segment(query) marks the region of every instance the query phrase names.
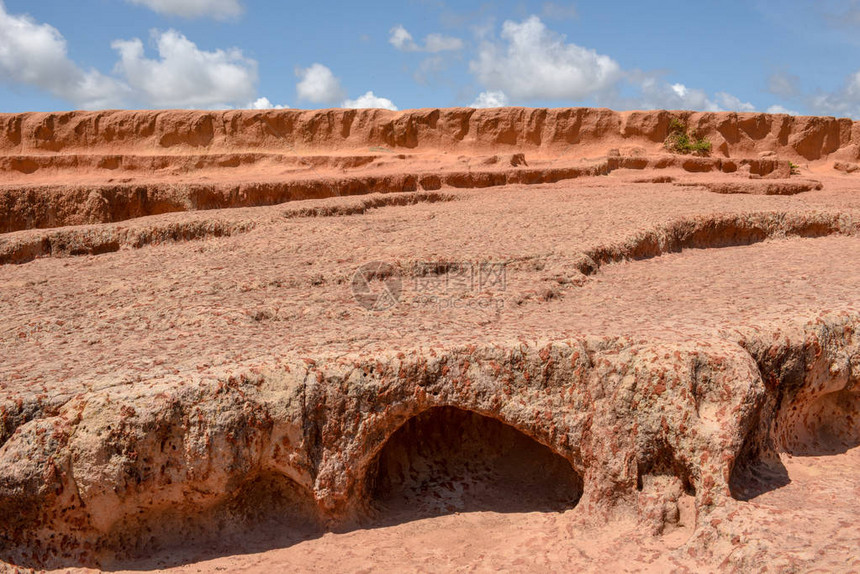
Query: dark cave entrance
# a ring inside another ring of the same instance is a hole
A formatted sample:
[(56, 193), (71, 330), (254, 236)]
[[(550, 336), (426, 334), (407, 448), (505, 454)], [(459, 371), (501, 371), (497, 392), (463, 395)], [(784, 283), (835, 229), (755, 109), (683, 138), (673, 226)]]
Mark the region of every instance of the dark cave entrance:
[(409, 420), (391, 436), (370, 467), (367, 486), (373, 507), (381, 514), (402, 519), (429, 517), (460, 512), (491, 511), (504, 513), (521, 512), (559, 512), (575, 507), (582, 495), (583, 481), (568, 460), (513, 427), (486, 416), (452, 407), (436, 407)]

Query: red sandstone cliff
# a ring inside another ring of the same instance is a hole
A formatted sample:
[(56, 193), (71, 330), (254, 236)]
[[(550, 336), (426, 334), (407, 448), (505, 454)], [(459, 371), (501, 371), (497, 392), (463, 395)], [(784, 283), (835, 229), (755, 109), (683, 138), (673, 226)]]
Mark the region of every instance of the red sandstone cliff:
[[(668, 111), (626, 112), (585, 108), (551, 109), (504, 108), (481, 110), (453, 108), (392, 112), (383, 110), (259, 111), (109, 111), (0, 115), (0, 233), (83, 224), (112, 222), (168, 212), (266, 205), (295, 200), (361, 194), (548, 183), (585, 176), (605, 175), (618, 168), (641, 170), (675, 168), (685, 172), (714, 172), (753, 177), (789, 178), (789, 160), (823, 170), (831, 165), (847, 172), (860, 170), (860, 124), (847, 119), (758, 114), (672, 112)], [(713, 144), (709, 158), (668, 154), (663, 145), (673, 118)]]
[(771, 150), (790, 158), (855, 160), (860, 158), (860, 123), (828, 117), (798, 117), (753, 113), (709, 113), (658, 111), (615, 112), (607, 109), (576, 108), (552, 109), (503, 108), (481, 110), (454, 108), (392, 112), (384, 110), (256, 111), (120, 111), (0, 114), (0, 151), (4, 155), (54, 153), (138, 154), (189, 151), (202, 152), (271, 151), (276, 152), (309, 150), (343, 152), (377, 146), (414, 151), (500, 151), (503, 147), (550, 154), (576, 154), (578, 148), (608, 149), (622, 145), (636, 145), (656, 150), (667, 136), (670, 118), (682, 118), (691, 129), (712, 140), (715, 154), (732, 158)]

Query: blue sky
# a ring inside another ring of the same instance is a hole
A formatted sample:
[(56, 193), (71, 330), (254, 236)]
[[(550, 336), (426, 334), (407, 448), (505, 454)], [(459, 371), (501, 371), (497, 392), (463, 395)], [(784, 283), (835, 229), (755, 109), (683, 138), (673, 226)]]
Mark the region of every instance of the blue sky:
[(705, 110), (768, 111), (860, 117), (860, 0), (788, 1), (553, 1), (446, 2), (441, 0), (406, 0), (365, 3), (231, 0), (0, 0), (0, 112), (42, 111), (87, 108), (227, 108), (283, 106), (307, 109), (344, 106), (399, 108), (514, 105), (541, 107), (600, 105), (618, 109), (679, 108)]

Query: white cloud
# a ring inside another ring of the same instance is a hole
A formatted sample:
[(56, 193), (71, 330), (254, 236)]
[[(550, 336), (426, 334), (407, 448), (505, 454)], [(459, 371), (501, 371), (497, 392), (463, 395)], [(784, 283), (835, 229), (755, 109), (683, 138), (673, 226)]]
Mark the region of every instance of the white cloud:
[(296, 75), (301, 79), (297, 85), (297, 93), (300, 100), (318, 104), (322, 103), (331, 104), (341, 100), (345, 97), (345, 93), (338, 79), (327, 66), (315, 63), (305, 69), (296, 69)]
[(509, 102), (507, 97), (503, 91), (486, 91), (479, 94), (475, 101), (471, 105), (472, 108), (494, 108), (507, 106)]
[(816, 113), (838, 116), (842, 116), (856, 118), (860, 118), (860, 70), (848, 76), (842, 88), (832, 93), (823, 93), (811, 97), (809, 105)]
[(744, 102), (735, 96), (725, 92), (718, 92), (716, 95), (717, 100), (721, 108), (728, 111), (743, 112), (755, 112), (756, 110), (755, 106), (748, 102)]
[(421, 84), (427, 84), (431, 77), (436, 77), (447, 68), (448, 60), (445, 53), (455, 53), (461, 51), (464, 47), (464, 43), (461, 39), (437, 34), (430, 34), (424, 38), (423, 46), (416, 43), (413, 37), (401, 24), (390, 29), (389, 43), (399, 51), (428, 53), (430, 56), (425, 57), (413, 74), (415, 81)]
[(244, 11), (240, 0), (127, 0), (128, 2), (146, 7), (160, 14), (190, 18), (209, 17), (220, 20), (224, 20), (238, 17)]
[(261, 97), (256, 100), (252, 102), (245, 106), (245, 109), (263, 110), (274, 109), (289, 109), (289, 106), (283, 105), (275, 105), (266, 97)]
[(150, 59), (145, 56), (143, 43), (138, 39), (113, 41), (112, 46), (121, 57), (115, 69), (124, 76), (127, 82), (135, 91), (134, 98), (149, 107), (162, 108), (212, 108), (225, 107), (250, 101), (255, 97), (257, 77), (257, 66), (256, 61), (246, 58), (239, 49), (203, 51), (176, 30), (169, 30), (165, 32), (153, 31), (152, 36), (158, 52), (158, 59)]
[(6, 12), (5, 5), (0, 1), (0, 83), (23, 84), (40, 88), (61, 99), (66, 100), (82, 108), (91, 109), (121, 106), (124, 96), (130, 90), (124, 84), (95, 70), (83, 70), (68, 58), (66, 40), (57, 29), (47, 24), (41, 24), (26, 15), (12, 15)]
[(639, 90), (639, 95), (626, 105), (642, 109), (655, 109), (721, 111), (720, 106), (708, 96), (706, 92), (699, 89), (689, 88), (685, 85), (680, 83), (670, 84), (652, 75), (644, 75), (638, 78), (631, 75), (630, 79)]
[(786, 108), (780, 105), (772, 105), (765, 111), (769, 114), (785, 114), (795, 116), (800, 115), (799, 112)]
[(415, 42), (413, 37), (402, 25), (398, 25), (390, 30), (389, 43), (398, 50), (410, 52), (422, 52), (437, 53), (447, 51), (458, 51), (464, 48), (464, 42), (459, 38), (447, 36), (438, 33), (430, 34), (424, 38), (424, 47), (419, 45)]
[[(712, 96), (703, 90), (689, 87), (682, 83), (670, 83), (661, 79), (657, 74), (632, 70), (623, 70), (619, 64), (609, 56), (568, 42), (565, 36), (548, 29), (538, 16), (533, 15), (521, 22), (505, 21), (499, 40), (486, 30), (481, 31), (484, 38), (475, 60), (470, 63), (470, 69), (486, 90), (473, 102), (473, 107), (507, 105), (509, 96), (516, 101), (543, 100), (569, 100), (578, 101), (593, 98), (602, 103), (624, 108), (653, 109), (681, 109), (711, 111), (729, 110), (746, 112), (755, 110), (754, 106), (729, 93), (721, 91)], [(544, 5), (544, 13), (574, 17), (576, 13), (571, 6), (551, 4)], [(618, 95), (622, 90), (628, 93), (625, 98)]]
[(621, 68), (612, 58), (574, 44), (565, 43), (567, 37), (547, 29), (538, 16), (532, 16), (522, 22), (506, 21), (503, 25), (501, 36), (502, 42), (484, 41), (479, 50), (478, 58), (470, 63), (470, 69), (484, 86), (492, 90), (501, 90), (518, 100), (546, 99), (551, 100), (581, 100), (612, 90), (624, 76)]
[(683, 99), (687, 97), (690, 93), (688, 88), (684, 84), (676, 83), (669, 86), (674, 94), (679, 98)]
[(164, 32), (152, 31), (152, 39), (158, 53), (158, 59), (147, 59), (141, 39), (117, 40), (111, 44), (120, 56), (112, 75), (106, 75), (94, 69), (84, 70), (68, 57), (66, 40), (56, 28), (25, 15), (10, 15), (0, 0), (0, 83), (33, 86), (83, 109), (125, 108), (131, 105), (149, 108), (214, 108), (247, 107), (261, 109), (286, 107), (273, 105), (267, 98), (256, 98), (257, 64), (237, 49), (208, 51), (201, 50), (181, 33), (171, 30)]
[(372, 91), (368, 91), (368, 92), (354, 100), (347, 99), (343, 102), (341, 107), (346, 108), (376, 108), (385, 109), (393, 111), (398, 111), (398, 109), (390, 99), (375, 96)]
[(390, 32), (389, 43), (398, 50), (405, 51), (416, 51), (418, 47), (412, 36), (401, 24), (391, 29)]
[(724, 111), (751, 112), (757, 110), (751, 103), (743, 101), (737, 97), (727, 92), (717, 92), (713, 98), (704, 90), (689, 87), (682, 83), (669, 84), (653, 74), (632, 73), (627, 76), (633, 86), (638, 88), (639, 94), (631, 100), (623, 102), (622, 106), (646, 109), (691, 110), (715, 112)]

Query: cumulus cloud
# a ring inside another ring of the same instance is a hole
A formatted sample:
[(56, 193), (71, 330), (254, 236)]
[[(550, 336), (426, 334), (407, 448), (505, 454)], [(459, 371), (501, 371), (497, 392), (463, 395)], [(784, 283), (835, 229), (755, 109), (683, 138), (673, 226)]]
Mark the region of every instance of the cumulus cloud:
[[(470, 63), (470, 70), (486, 90), (473, 102), (473, 107), (490, 107), (509, 104), (510, 99), (515, 101), (546, 100), (580, 101), (592, 98), (604, 104), (623, 108), (654, 109), (686, 109), (708, 111), (756, 111), (752, 104), (724, 91), (711, 95), (703, 90), (665, 81), (658, 74), (624, 69), (609, 56), (568, 42), (566, 37), (549, 29), (536, 14), (520, 22), (505, 21), (499, 39), (486, 29), (476, 59)], [(553, 13), (557, 17), (575, 17), (575, 12), (570, 6), (551, 4), (544, 5), (544, 14)]]
[(296, 75), (301, 79), (297, 85), (297, 93), (300, 100), (318, 104), (331, 104), (341, 100), (346, 96), (339, 80), (328, 67), (318, 63), (314, 63), (309, 68), (296, 68)]
[(125, 0), (133, 4), (144, 6), (160, 14), (190, 18), (208, 17), (220, 20), (225, 20), (237, 17), (244, 11), (240, 0)]
[(147, 58), (141, 39), (119, 40), (112, 43), (120, 58), (115, 70), (124, 76), (128, 85), (134, 89), (134, 98), (149, 107), (164, 108), (209, 108), (228, 107), (252, 100), (255, 96), (257, 77), (257, 65), (255, 61), (245, 57), (239, 49), (207, 51), (202, 50), (175, 29), (164, 32), (153, 31), (152, 36), (158, 55), (157, 59)]
[(487, 91), (480, 93), (470, 107), (475, 108), (491, 108), (504, 107), (508, 105), (509, 101), (505, 93), (501, 91)]
[(113, 74), (106, 75), (94, 69), (84, 69), (68, 57), (66, 40), (58, 30), (49, 24), (38, 22), (26, 15), (12, 15), (7, 12), (4, 3), (0, 0), (0, 84), (33, 86), (83, 109), (125, 108), (131, 105), (149, 108), (219, 108), (243, 107), (259, 109), (282, 108), (257, 95), (257, 63), (237, 49), (206, 51), (200, 49), (182, 34), (174, 30), (152, 32), (151, 37), (158, 57), (148, 58), (141, 39), (117, 40), (111, 45), (119, 57)]
[(635, 107), (641, 109), (679, 109), (710, 111), (721, 111), (719, 105), (703, 90), (688, 87), (681, 83), (669, 83), (656, 76), (650, 75), (643, 75), (639, 77), (631, 77), (631, 83), (639, 92), (631, 101), (625, 101), (622, 105), (626, 107)]
[[(753, 112), (758, 111), (754, 105), (726, 92), (719, 92), (712, 98), (704, 90), (692, 89), (680, 83), (672, 84), (663, 81), (657, 76), (640, 75), (633, 83), (638, 86), (640, 94), (636, 99), (616, 102), (623, 106), (633, 106), (645, 109), (686, 109), (710, 111), (724, 111)], [(793, 76), (779, 75), (779, 80), (769, 82), (771, 92), (780, 93), (816, 114), (860, 118), (860, 70), (848, 76), (841, 88), (832, 92), (821, 92), (810, 95), (801, 92)], [(777, 114), (800, 115), (799, 111), (780, 104), (773, 104), (766, 109), (766, 113)]]
[(754, 105), (726, 92), (718, 92), (712, 97), (704, 90), (689, 87), (681, 83), (670, 83), (665, 81), (658, 76), (638, 73), (630, 75), (631, 84), (638, 89), (638, 95), (631, 100), (626, 101), (621, 105), (643, 109), (661, 109), (694, 110), (715, 112), (724, 111), (751, 112), (756, 110)]
[(391, 100), (374, 95), (373, 91), (369, 91), (354, 100), (350, 99), (345, 100), (340, 107), (347, 108), (374, 108), (385, 109), (393, 111), (398, 111), (398, 109)]
[(581, 100), (612, 90), (624, 76), (621, 68), (612, 58), (571, 43), (566, 43), (566, 37), (548, 29), (538, 16), (532, 16), (521, 22), (507, 21), (502, 25), (501, 42), (493, 40), (484, 41), (480, 46), (477, 59), (470, 63), (470, 69), (484, 86), (492, 90), (500, 90), (519, 100), (543, 99), (550, 100)]
[(0, 83), (24, 84), (44, 90), (56, 97), (68, 101), (81, 108), (92, 109), (121, 106), (124, 97), (129, 91), (128, 86), (93, 69), (87, 70), (81, 68), (68, 58), (66, 40), (57, 29), (47, 24), (39, 23), (26, 15), (10, 15), (0, 0)]
[(430, 34), (425, 37), (423, 46), (416, 43), (413, 37), (402, 25), (398, 25), (390, 30), (389, 43), (398, 50), (409, 52), (421, 52), (436, 53), (448, 51), (458, 51), (464, 48), (464, 44), (461, 39), (436, 33)]
[(282, 105), (276, 105), (271, 102), (267, 97), (261, 97), (256, 100), (252, 102), (245, 106), (245, 109), (263, 110), (274, 109), (288, 109), (290, 106)]

